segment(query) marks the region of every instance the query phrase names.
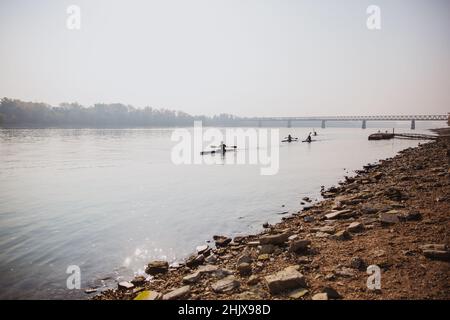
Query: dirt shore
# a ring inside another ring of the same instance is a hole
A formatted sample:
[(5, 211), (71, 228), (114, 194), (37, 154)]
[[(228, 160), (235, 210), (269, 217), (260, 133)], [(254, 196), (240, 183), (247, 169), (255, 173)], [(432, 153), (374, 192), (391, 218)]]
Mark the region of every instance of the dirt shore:
[[(441, 129), (439, 140), (404, 150), (396, 157), (368, 165), (355, 176), (347, 178), (337, 186), (323, 191), (324, 200), (314, 204), (291, 216), (285, 217), (281, 223), (267, 227), (264, 233), (231, 239), (215, 236), (215, 246), (197, 247), (198, 253), (187, 259), (185, 265), (170, 267), (164, 262), (151, 262), (147, 268), (150, 278), (138, 277), (129, 282), (119, 283), (119, 289), (105, 291), (92, 299), (131, 299), (146, 300), (169, 299), (412, 299), (450, 299), (450, 255), (448, 250), (450, 222), (450, 129)], [(369, 275), (366, 268), (371, 265), (379, 266), (381, 289), (369, 289), (367, 283)]]

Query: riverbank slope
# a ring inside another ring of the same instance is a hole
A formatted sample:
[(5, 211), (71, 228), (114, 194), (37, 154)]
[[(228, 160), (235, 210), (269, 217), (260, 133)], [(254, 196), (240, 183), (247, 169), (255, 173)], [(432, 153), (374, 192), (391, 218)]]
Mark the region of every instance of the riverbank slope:
[[(324, 200), (314, 204), (291, 216), (285, 217), (281, 223), (267, 227), (263, 233), (240, 238), (215, 237), (215, 246), (205, 246), (197, 248), (198, 252), (187, 260), (185, 265), (170, 267), (164, 262), (151, 262), (146, 271), (154, 277), (151, 281), (141, 277), (119, 284), (119, 289), (105, 291), (93, 299), (314, 299), (450, 299), (449, 241), (450, 219), (450, 141), (448, 129), (441, 129), (439, 140), (404, 150), (395, 157), (373, 165), (368, 165), (355, 176), (347, 178), (337, 186), (323, 192)], [(371, 265), (379, 266), (381, 289), (372, 290), (367, 287), (368, 274), (366, 268)]]

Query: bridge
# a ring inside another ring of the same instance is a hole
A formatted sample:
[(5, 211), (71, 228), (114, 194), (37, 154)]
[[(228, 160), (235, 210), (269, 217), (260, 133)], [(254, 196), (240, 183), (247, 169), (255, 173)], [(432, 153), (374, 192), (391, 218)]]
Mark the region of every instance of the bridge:
[(450, 112), (446, 115), (390, 115), (368, 116), (330, 116), (308, 117), (260, 117), (248, 119), (251, 120), (258, 121), (258, 126), (261, 127), (264, 121), (279, 121), (286, 122), (289, 129), (292, 125), (292, 121), (314, 121), (321, 122), (321, 127), (325, 129), (327, 121), (362, 121), (362, 128), (365, 129), (368, 121), (411, 121), (411, 129), (415, 129), (415, 121), (447, 121), (450, 126)]

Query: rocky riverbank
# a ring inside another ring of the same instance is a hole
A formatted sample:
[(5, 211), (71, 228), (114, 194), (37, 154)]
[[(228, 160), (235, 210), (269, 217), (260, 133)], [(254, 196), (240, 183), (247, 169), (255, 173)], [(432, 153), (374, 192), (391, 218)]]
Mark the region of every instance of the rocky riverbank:
[[(138, 277), (128, 282), (121, 282), (118, 289), (105, 291), (93, 299), (128, 299), (146, 300), (169, 299), (385, 299), (450, 299), (450, 254), (448, 249), (450, 224), (450, 137), (443, 136), (436, 141), (405, 150), (395, 157), (366, 166), (353, 177), (348, 177), (337, 186), (323, 191), (324, 200), (305, 208), (292, 216), (285, 217), (281, 223), (274, 225), (265, 225), (265, 233), (232, 239), (221, 236), (214, 236), (215, 246), (204, 245), (197, 248), (197, 253), (187, 259), (185, 265), (170, 266), (164, 261), (151, 261), (146, 270), (150, 277)], [(368, 265), (377, 265), (381, 272), (381, 289), (373, 290), (367, 287)], [(449, 129), (442, 129), (441, 135), (450, 133)]]

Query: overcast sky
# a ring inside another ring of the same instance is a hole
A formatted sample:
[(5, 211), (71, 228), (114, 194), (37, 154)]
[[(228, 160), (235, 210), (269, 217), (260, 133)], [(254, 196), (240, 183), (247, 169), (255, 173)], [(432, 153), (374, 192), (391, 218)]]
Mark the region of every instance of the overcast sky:
[[(101, 102), (120, 102), (138, 107), (151, 106), (181, 110), (194, 114), (214, 114), (224, 112), (245, 116), (366, 115), (373, 114), (414, 114), (445, 113), (450, 111), (450, 0), (313, 0), (309, 1), (293, 0), (88, 0), (84, 1), (38, 0), (0, 0), (0, 96), (57, 104), (76, 101), (85, 105)], [(81, 8), (81, 30), (70, 30), (66, 27), (67, 7), (73, 3)], [(366, 9), (371, 3), (381, 7), (381, 30), (368, 30)]]

